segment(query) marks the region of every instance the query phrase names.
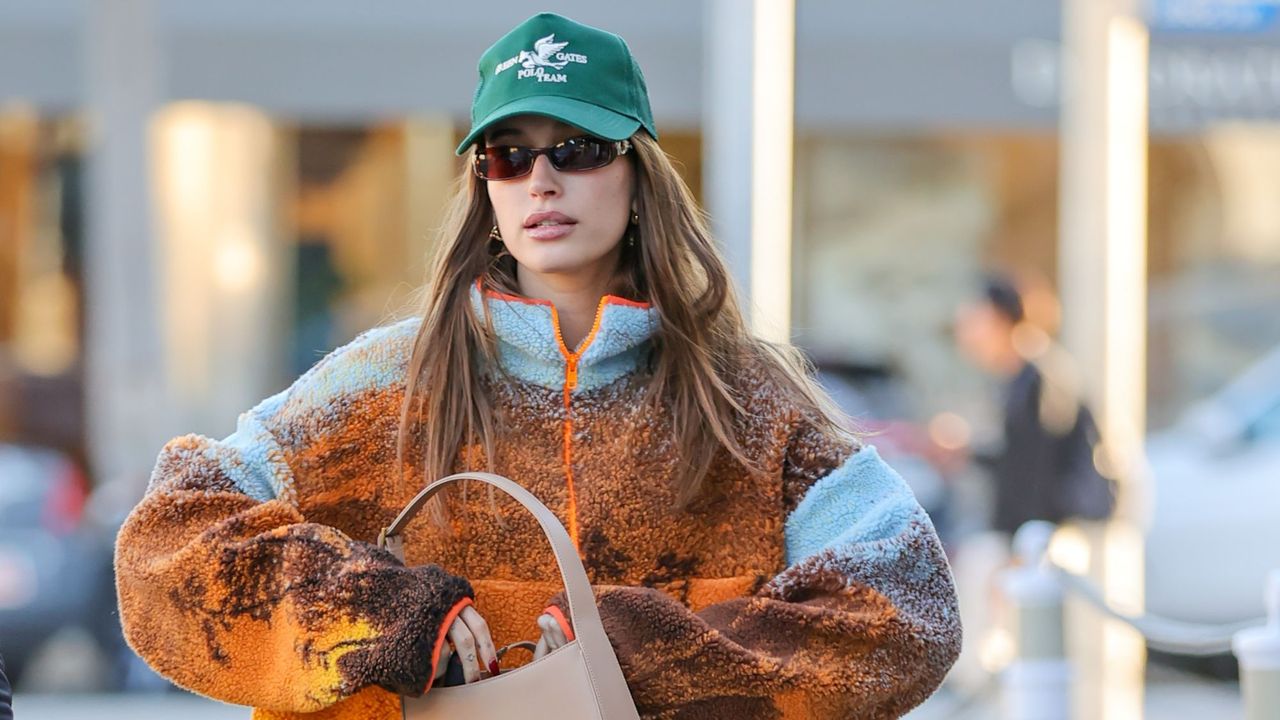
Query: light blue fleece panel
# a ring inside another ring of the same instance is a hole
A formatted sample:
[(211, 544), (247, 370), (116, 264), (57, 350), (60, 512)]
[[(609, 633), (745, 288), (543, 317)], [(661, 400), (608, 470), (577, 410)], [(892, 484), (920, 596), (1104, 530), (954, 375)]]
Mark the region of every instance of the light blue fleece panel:
[[(522, 381), (551, 389), (564, 388), (567, 372), (567, 362), (561, 351), (551, 305), (492, 296), (483, 299), (479, 289), (472, 288), (472, 307), (479, 314), (483, 312), (482, 302), (486, 300), (497, 343), (500, 364), (507, 373)], [(635, 370), (647, 351), (649, 340), (658, 327), (657, 310), (607, 302), (601, 314), (600, 326), (578, 362), (578, 381), (574, 393), (602, 387)]]
[[(224, 473), (248, 496), (261, 501), (280, 497), (292, 483), (292, 473), (285, 461), (279, 442), (294, 443), (299, 427), (287, 421), (287, 417), (302, 417), (333, 412), (336, 403), (356, 393), (381, 390), (403, 382), (407, 360), (421, 320), (410, 318), (393, 324), (374, 328), (362, 333), (350, 342), (332, 351), (301, 376), (288, 388), (263, 400), (238, 418), (236, 431), (218, 443), (216, 450), (211, 449)], [(278, 439), (272, 432), (272, 427), (282, 434)]]
[(393, 324), (370, 329), (357, 336), (354, 340), (330, 353), (300, 377), (290, 389), (288, 400), (291, 410), (305, 411), (325, 408), (333, 399), (360, 392), (384, 389), (405, 380), (404, 375), (412, 345), (420, 324), (420, 318), (409, 318)]
[(859, 544), (871, 550), (877, 541), (894, 539), (912, 533), (911, 524), (924, 514), (912, 492), (900, 475), (883, 460), (873, 446), (867, 445), (849, 457), (845, 463), (814, 483), (785, 523), (786, 563), (791, 566), (826, 549)]
[(644, 308), (610, 303), (604, 307), (599, 328), (591, 344), (582, 355), (579, 362), (579, 378), (577, 390), (589, 390), (607, 385), (636, 369), (648, 350), (648, 342), (657, 330), (659, 322), (657, 311), (652, 308)]
[(285, 461), (283, 452), (275, 438), (268, 430), (261, 418), (275, 414), (289, 391), (285, 390), (264, 400), (253, 409), (239, 415), (236, 431), (218, 443), (216, 458), (224, 474), (232, 480), (240, 491), (255, 500), (266, 501), (279, 497), (292, 482), (292, 471)]
[[(506, 372), (521, 380), (545, 387), (560, 388), (564, 384), (566, 363), (560, 351), (550, 306), (491, 297), (487, 303), (493, 330), (496, 337), (499, 363)], [(483, 299), (479, 290), (472, 287), (472, 307), (483, 318)]]

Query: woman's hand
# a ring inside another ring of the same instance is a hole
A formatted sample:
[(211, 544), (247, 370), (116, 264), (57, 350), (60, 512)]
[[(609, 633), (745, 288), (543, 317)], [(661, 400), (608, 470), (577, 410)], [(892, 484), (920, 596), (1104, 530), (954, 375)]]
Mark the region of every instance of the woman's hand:
[(538, 660), (569, 642), (563, 629), (555, 617), (548, 613), (543, 613), (537, 620), (538, 625), (542, 632), (534, 653), (534, 661)]
[(452, 653), (456, 652), (459, 656), (466, 684), (470, 684), (497, 674), (499, 667), (497, 652), (486, 621), (473, 607), (468, 606), (461, 611), (451, 625), (447, 635), (450, 642), (445, 644), (441, 651), (437, 664), (435, 678), (439, 678), (445, 674)]

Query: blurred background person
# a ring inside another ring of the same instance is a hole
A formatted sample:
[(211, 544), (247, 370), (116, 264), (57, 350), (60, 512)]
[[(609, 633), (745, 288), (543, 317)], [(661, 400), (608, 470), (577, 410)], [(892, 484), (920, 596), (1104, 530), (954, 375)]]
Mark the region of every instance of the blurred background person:
[(1023, 296), (1010, 278), (993, 273), (984, 279), (981, 297), (958, 310), (954, 335), (961, 353), (983, 371), (1001, 379), (1004, 388), (1000, 401), (1002, 434), (995, 447), (973, 449), (972, 458), (989, 472), (994, 488), (993, 529), (1010, 534), (1028, 520), (1044, 520), (1059, 523), (1069, 518), (1100, 520), (1110, 516), (1114, 503), (1113, 482), (1102, 474), (1095, 459), (1099, 444), (1098, 431), (1090, 410), (1084, 402), (1068, 356), (1052, 342), (1045, 330), (1027, 323)]
[(956, 541), (953, 558), (966, 644), (950, 678), (957, 686), (976, 690), (991, 679), (991, 671), (1006, 662), (1011, 638), (1001, 621), (1002, 609), (995, 578), (1010, 562), (1010, 543), (1013, 533), (1027, 520), (1045, 520), (1059, 524), (1069, 518), (1103, 519), (1109, 516), (1114, 506), (1114, 483), (1099, 472), (1094, 454), (1099, 444), (1097, 427), (1082, 395), (1081, 383), (1070, 356), (1050, 338), (1058, 328), (1058, 303), (1047, 283), (1024, 280), (1021, 287), (1006, 274), (991, 273), (982, 278), (977, 296), (960, 306), (955, 313), (954, 338), (959, 354), (997, 382), (993, 438), (956, 447), (953, 462), (971, 464), (989, 485), (986, 507), (975, 531)]

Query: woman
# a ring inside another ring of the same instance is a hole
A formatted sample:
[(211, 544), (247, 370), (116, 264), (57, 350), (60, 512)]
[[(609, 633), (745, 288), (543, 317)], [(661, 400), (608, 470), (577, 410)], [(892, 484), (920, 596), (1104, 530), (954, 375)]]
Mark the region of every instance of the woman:
[[(950, 573), (932, 526), (899, 477), (868, 447), (846, 436), (793, 356), (748, 335), (725, 269), (690, 194), (658, 146), (643, 79), (621, 37), (542, 13), (503, 37), (481, 57), (472, 129), (457, 152), (475, 151), (448, 222), (420, 316), (367, 332), (240, 418), (236, 433), (219, 442), (191, 434), (171, 441), (160, 454), (149, 491), (120, 533), (117, 561), (122, 614), (130, 644), (158, 670), (194, 691), (259, 708), (255, 717), (399, 717), (398, 694), (421, 695), (444, 670), (453, 646), (467, 683), (498, 671), (496, 646), (537, 637), (539, 656), (573, 638), (551, 555), (533, 519), (507, 499), (466, 487), (446, 496), (407, 536), (408, 568), (371, 544), (400, 507), (429, 480), (463, 469), (488, 469), (519, 481), (558, 514), (576, 543), (596, 589), (601, 614), (637, 705), (647, 718), (888, 717), (903, 713), (935, 690), (959, 649), (959, 628)], [(502, 657), (508, 669), (530, 658)]]

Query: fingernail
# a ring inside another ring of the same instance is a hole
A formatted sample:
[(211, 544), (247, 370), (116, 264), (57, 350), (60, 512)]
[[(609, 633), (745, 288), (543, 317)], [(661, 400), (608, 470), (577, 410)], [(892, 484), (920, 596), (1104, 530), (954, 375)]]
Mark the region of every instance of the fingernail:
[(500, 670), (498, 661), (495, 657), (495, 659), (491, 660), (489, 666), (489, 670), (492, 676), (496, 676), (500, 674)]

